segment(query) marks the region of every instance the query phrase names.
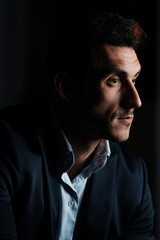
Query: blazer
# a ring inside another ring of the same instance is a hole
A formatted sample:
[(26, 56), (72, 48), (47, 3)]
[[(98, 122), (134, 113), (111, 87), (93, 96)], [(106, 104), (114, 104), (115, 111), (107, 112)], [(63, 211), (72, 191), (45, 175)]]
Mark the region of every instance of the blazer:
[[(57, 173), (57, 162), (65, 153), (65, 149), (59, 149), (59, 141), (62, 141), (59, 131), (59, 126), (55, 125), (50, 106), (49, 101), (43, 99), (33, 104), (26, 104), (26, 106), (11, 107), (1, 110), (0, 115), (0, 239), (11, 240), (37, 240), (41, 239), (48, 240), (58, 240), (61, 221), (61, 196), (58, 176)], [(95, 173), (88, 179), (83, 199), (75, 227), (73, 240), (117, 240), (121, 239), (132, 240), (148, 240), (155, 239), (153, 235), (153, 219), (154, 213), (151, 196), (148, 184), (146, 167), (144, 161), (127, 150), (123, 149), (116, 143), (110, 142), (111, 155), (106, 164), (102, 169)]]

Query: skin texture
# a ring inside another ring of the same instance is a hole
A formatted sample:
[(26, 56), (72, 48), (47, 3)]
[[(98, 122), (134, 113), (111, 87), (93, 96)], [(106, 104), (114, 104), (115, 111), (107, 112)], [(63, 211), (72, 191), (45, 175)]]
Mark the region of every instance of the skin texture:
[(84, 166), (94, 151), (100, 140), (105, 139), (120, 142), (128, 140), (130, 129), (134, 115), (134, 109), (141, 107), (141, 101), (136, 88), (135, 85), (136, 80), (141, 70), (140, 64), (136, 54), (133, 48), (125, 47), (120, 47), (109, 45), (102, 45), (93, 52), (92, 62), (84, 78), (83, 90), (79, 91), (78, 84), (65, 73), (63, 72), (57, 74), (55, 80), (55, 84), (58, 94), (63, 101), (57, 102), (57, 112), (62, 128), (66, 135), (73, 149), (75, 158), (75, 163), (69, 171), (68, 174), (72, 180)]

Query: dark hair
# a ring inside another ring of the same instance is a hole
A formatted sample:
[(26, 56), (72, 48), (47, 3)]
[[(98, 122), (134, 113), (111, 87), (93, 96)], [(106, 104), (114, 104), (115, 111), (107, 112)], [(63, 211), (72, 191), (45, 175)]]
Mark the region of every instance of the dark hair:
[(92, 54), (93, 49), (102, 44), (110, 44), (116, 46), (126, 46), (134, 48), (137, 51), (144, 43), (146, 39), (146, 35), (138, 23), (134, 20), (125, 18), (117, 14), (105, 12), (95, 12), (95, 11), (88, 14), (69, 15), (65, 18), (61, 19), (59, 17), (58, 23), (53, 34), (52, 44), (53, 44), (52, 54), (50, 59), (52, 59), (51, 64), (52, 69), (54, 72), (61, 71), (61, 70), (66, 71), (70, 74), (79, 74), (85, 71), (90, 61)]

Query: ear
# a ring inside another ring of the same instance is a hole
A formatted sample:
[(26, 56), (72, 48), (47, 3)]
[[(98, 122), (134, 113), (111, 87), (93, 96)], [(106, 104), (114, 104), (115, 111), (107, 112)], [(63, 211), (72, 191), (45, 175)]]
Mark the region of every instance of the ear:
[(70, 99), (72, 95), (73, 90), (72, 81), (71, 77), (65, 72), (63, 71), (59, 71), (61, 72), (57, 72), (57, 74), (55, 76), (54, 80), (54, 84), (58, 94), (60, 94), (58, 95), (64, 99), (64, 100), (69, 101), (70, 101)]

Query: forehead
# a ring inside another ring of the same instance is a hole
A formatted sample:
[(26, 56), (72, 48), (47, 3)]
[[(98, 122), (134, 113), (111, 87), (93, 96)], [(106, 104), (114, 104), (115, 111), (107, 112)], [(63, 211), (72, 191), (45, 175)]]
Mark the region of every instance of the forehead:
[(121, 47), (104, 44), (104, 45), (95, 49), (93, 56), (93, 66), (95, 70), (115, 69), (117, 68), (122, 70), (128, 73), (133, 74), (139, 71), (141, 67), (136, 53), (133, 48), (129, 47)]

